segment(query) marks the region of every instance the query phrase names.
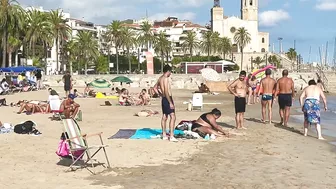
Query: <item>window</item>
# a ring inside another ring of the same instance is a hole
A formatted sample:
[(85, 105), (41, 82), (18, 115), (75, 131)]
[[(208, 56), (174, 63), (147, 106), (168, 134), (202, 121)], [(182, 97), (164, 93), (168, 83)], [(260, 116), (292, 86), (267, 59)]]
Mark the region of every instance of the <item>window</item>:
[(263, 48), (262, 47), (261, 52), (265, 52), (265, 48)]
[(51, 51), (48, 50), (47, 53), (47, 58), (51, 58)]
[(250, 4), (252, 7), (253, 3), (253, 0), (250, 0)]
[(265, 39), (263, 37), (262, 39), (262, 43), (265, 43)]

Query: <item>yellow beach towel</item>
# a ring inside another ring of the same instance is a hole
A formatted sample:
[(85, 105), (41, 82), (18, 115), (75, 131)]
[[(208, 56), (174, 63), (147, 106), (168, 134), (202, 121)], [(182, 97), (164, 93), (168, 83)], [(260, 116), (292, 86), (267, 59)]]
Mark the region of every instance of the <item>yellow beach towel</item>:
[(100, 99), (118, 99), (118, 96), (106, 96), (102, 93), (101, 92), (97, 92), (95, 98)]

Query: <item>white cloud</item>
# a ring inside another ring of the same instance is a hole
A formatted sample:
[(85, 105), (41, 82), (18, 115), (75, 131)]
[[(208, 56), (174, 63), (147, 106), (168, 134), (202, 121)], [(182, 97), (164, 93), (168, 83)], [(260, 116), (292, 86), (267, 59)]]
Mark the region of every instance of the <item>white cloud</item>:
[(181, 19), (188, 19), (193, 20), (197, 15), (184, 9), (190, 9), (200, 7), (207, 3), (205, 0), (169, 0), (171, 1), (163, 0), (33, 0), (35, 1), (27, 0), (19, 0), (20, 4), (28, 6), (36, 6), (34, 7), (42, 6), (45, 10), (56, 9), (60, 8), (64, 10), (63, 11), (71, 14), (71, 17), (80, 19), (84, 18), (85, 20), (90, 21), (101, 24), (106, 24), (116, 19), (134, 19), (144, 17), (146, 16), (146, 6), (147, 8), (149, 17), (156, 18), (163, 18), (163, 16), (176, 16)]
[(319, 10), (330, 11), (336, 11), (336, 0), (318, 0), (316, 5), (315, 8)]
[(282, 21), (284, 21), (290, 19), (290, 17), (289, 13), (281, 9), (279, 10), (275, 10), (265, 11), (259, 14), (259, 18), (260, 24), (261, 26), (265, 26), (270, 27), (275, 26), (281, 22)]

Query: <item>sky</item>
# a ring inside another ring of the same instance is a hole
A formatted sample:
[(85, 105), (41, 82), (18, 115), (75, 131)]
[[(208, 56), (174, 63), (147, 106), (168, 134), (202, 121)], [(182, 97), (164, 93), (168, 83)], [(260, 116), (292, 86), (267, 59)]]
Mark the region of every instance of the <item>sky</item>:
[[(297, 52), (301, 54), (305, 61), (319, 61), (319, 48), (323, 48), (325, 52), (326, 43), (328, 42), (328, 61), (332, 62), (334, 51), (334, 46), (336, 34), (336, 0), (259, 0), (259, 31), (269, 32), (270, 36), (271, 50), (273, 42), (275, 45), (275, 51), (279, 51), (279, 46), (278, 37), (283, 38), (283, 50), (287, 50), (294, 46), (294, 39)], [(210, 10), (213, 5), (213, 0), (17, 0), (22, 6), (29, 6), (42, 7), (47, 10), (61, 8), (65, 12), (71, 13), (71, 17), (90, 21), (96, 24), (109, 24), (112, 20), (135, 19), (146, 17), (146, 11), (149, 19), (161, 20), (169, 16), (175, 16), (181, 19), (187, 19), (199, 24), (204, 25), (210, 21)], [(240, 0), (221, 0), (221, 5), (224, 9), (225, 16), (240, 16)]]

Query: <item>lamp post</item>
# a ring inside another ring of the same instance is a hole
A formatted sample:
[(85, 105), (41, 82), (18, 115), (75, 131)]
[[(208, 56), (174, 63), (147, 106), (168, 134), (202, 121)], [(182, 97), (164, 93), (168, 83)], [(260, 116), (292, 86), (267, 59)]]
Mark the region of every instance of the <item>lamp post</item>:
[(282, 42), (283, 38), (282, 37), (278, 37), (279, 43), (279, 52), (281, 55), (282, 51)]
[(251, 56), (249, 60), (250, 60), (250, 64), (251, 72), (253, 71), (253, 57)]

